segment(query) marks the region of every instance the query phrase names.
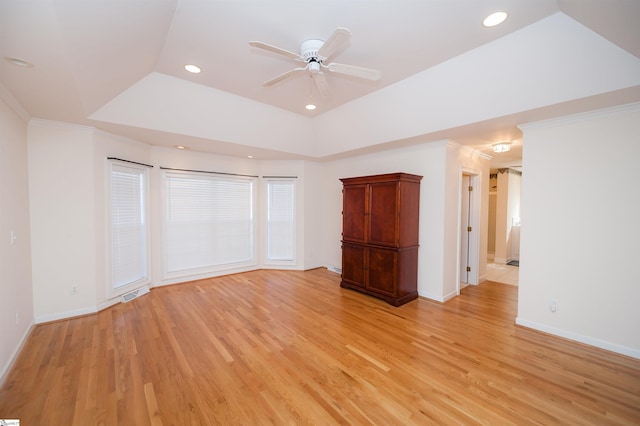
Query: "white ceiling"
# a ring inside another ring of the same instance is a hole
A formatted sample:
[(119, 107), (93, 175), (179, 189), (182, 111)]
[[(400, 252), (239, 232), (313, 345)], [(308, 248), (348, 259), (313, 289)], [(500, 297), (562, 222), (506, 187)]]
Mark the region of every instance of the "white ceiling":
[[(21, 58), (35, 65), (25, 69), (0, 60), (0, 82), (31, 117), (88, 125), (157, 145), (185, 145), (199, 151), (264, 158), (329, 158), (424, 141), (448, 139), (488, 152), (492, 142), (515, 140), (512, 152), (495, 156), (492, 164), (497, 167), (520, 165), (522, 142), (516, 124), (640, 100), (640, 73), (634, 78), (640, 56), (640, 2), (633, 0), (376, 0), (284, 0), (0, 0), (0, 56)], [(327, 75), (332, 98), (322, 100), (305, 75), (265, 89), (261, 83), (299, 65), (291, 60), (248, 46), (253, 39), (296, 52), (302, 40), (328, 37), (338, 26), (352, 30), (350, 45), (332, 58), (337, 62), (380, 69), (383, 79), (373, 83), (335, 74)], [(505, 103), (505, 93), (493, 99), (465, 84), (488, 88), (499, 87), (505, 77), (498, 74), (514, 65), (510, 75), (518, 75), (511, 95), (515, 100)], [(508, 11), (509, 19), (496, 28), (483, 28), (481, 20), (498, 9)], [(553, 89), (538, 77), (569, 69), (561, 89)], [(401, 114), (399, 119), (380, 117), (377, 103)], [(509, 52), (496, 72), (488, 73), (497, 63), (485, 56)], [(198, 75), (185, 72), (184, 64), (196, 64), (204, 70)], [(319, 108), (311, 113), (303, 108), (311, 95)], [(403, 124), (403, 117), (413, 117), (416, 104), (426, 112)], [(603, 60), (612, 68), (597, 69)], [(579, 50), (579, 55), (567, 55), (568, 49)], [(438, 108), (455, 100), (455, 105)], [(415, 121), (431, 122), (416, 126)]]

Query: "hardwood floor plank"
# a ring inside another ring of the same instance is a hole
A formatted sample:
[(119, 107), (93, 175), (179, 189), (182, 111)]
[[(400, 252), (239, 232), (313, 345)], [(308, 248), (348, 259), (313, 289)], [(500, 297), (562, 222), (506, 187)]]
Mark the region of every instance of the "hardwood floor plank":
[(460, 296), (442, 305), (422, 298), (396, 308), (380, 300), (339, 287), (339, 276), (322, 269), (305, 272), (257, 271), (154, 289), (148, 295), (89, 316), (36, 326), (0, 391), (0, 418), (20, 418), (24, 424), (109, 425), (356, 424), (518, 424), (570, 424), (619, 425), (640, 424), (640, 361), (627, 357), (516, 326), (517, 287), (489, 282), (465, 288)]

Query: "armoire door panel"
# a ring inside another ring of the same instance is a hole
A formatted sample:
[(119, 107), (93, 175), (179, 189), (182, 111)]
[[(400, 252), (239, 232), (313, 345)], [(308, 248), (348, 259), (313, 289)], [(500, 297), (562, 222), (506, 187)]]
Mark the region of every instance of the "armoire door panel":
[(397, 264), (397, 251), (379, 248), (368, 248), (369, 253), (367, 289), (390, 296), (396, 296), (396, 289), (398, 273)]
[(371, 184), (370, 191), (370, 200), (369, 204), (370, 208), (369, 224), (369, 243), (379, 245), (396, 246), (398, 242), (397, 226), (398, 218), (398, 196), (397, 192), (398, 186), (398, 182), (382, 182)]
[(342, 280), (350, 284), (365, 288), (365, 272), (366, 258), (365, 247), (358, 245), (344, 243), (343, 246), (342, 275)]
[(352, 185), (350, 186), (345, 186), (343, 190), (343, 240), (357, 242), (366, 242), (368, 236), (367, 231), (368, 223), (367, 218), (368, 210), (367, 206), (368, 200), (368, 185)]

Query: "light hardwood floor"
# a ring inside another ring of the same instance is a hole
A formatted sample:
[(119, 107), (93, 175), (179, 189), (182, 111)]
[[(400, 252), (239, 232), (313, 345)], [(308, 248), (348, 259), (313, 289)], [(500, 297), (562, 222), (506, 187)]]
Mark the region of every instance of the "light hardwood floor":
[(370, 297), (339, 287), (339, 276), (322, 269), (305, 272), (258, 271), (155, 289), (150, 294), (94, 315), (37, 326), (0, 391), (0, 418), (20, 418), (23, 425), (73, 425), (354, 424), (491, 424), (640, 424), (640, 361), (515, 326), (517, 287), (489, 282), (465, 288), (461, 296), (443, 305), (422, 298), (397, 308)]

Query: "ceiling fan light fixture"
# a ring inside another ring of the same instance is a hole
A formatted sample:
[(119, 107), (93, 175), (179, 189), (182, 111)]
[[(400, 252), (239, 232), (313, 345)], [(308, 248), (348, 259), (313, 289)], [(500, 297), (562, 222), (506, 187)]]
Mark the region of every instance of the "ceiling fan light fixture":
[(504, 142), (500, 143), (497, 143), (493, 145), (492, 144), (492, 148), (493, 152), (497, 153), (501, 153), (508, 152), (511, 148), (511, 143), (509, 142)]
[[(366, 68), (352, 65), (327, 62), (332, 56), (348, 46), (351, 33), (347, 28), (337, 28), (326, 41), (319, 39), (310, 39), (303, 42), (300, 46), (300, 54), (296, 53), (258, 41), (250, 41), (248, 45), (287, 57), (296, 61), (305, 63), (305, 66), (300, 66), (283, 73), (264, 83), (262, 87), (270, 87), (289, 78), (301, 75), (306, 73), (311, 76), (322, 98), (328, 98), (330, 94), (325, 72), (330, 73), (342, 74), (353, 77), (375, 81), (381, 79), (381, 74), (379, 70)], [(311, 106), (306, 109), (313, 109)]]
[(201, 72), (201, 69), (197, 66), (192, 64), (188, 64), (184, 66), (185, 70), (191, 73), (197, 74)]
[(498, 25), (505, 21), (507, 17), (508, 16), (506, 12), (501, 11), (490, 14), (483, 21), (483, 26), (488, 27), (493, 27)]

